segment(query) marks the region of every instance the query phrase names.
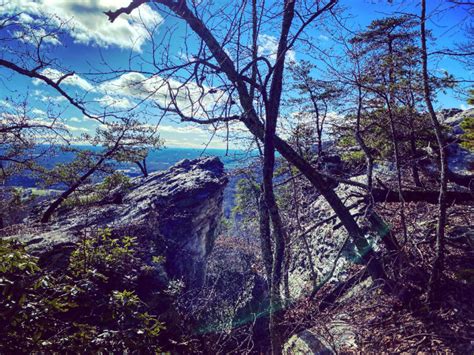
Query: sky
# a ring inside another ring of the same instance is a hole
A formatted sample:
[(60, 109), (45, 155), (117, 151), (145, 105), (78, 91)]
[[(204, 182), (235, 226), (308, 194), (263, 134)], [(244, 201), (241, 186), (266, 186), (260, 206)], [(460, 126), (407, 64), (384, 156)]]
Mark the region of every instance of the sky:
[[(42, 73), (53, 79), (61, 76), (62, 72), (70, 69), (76, 73), (63, 81), (62, 86), (74, 95), (85, 99), (94, 110), (123, 110), (133, 107), (146, 96), (151, 87), (163, 85), (162, 79), (158, 77), (148, 80), (145, 85), (134, 85), (144, 78), (144, 74), (134, 73), (102, 77), (100, 81), (90, 73), (108, 70), (108, 66), (114, 69), (125, 69), (131, 59), (139, 57), (148, 58), (152, 47), (143, 24), (157, 29), (157, 39), (164, 38), (172, 32), (174, 38), (169, 48), (170, 55), (177, 58), (183, 55), (183, 42), (179, 40), (186, 35), (186, 28), (179, 20), (165, 15), (160, 9), (150, 5), (143, 5), (129, 15), (122, 15), (112, 25), (102, 12), (128, 5), (130, 0), (0, 0), (0, 18), (21, 12), (20, 20), (24, 27), (23, 31), (11, 29), (0, 33), (0, 37), (21, 38), (8, 43), (8, 49), (0, 53), (0, 58), (10, 58), (8, 50), (30, 51), (35, 38), (45, 33), (41, 23), (45, 18), (57, 24), (64, 23), (62, 33), (58, 36), (46, 37), (43, 46), (56, 61), (56, 67), (65, 69), (52, 69)], [(72, 107), (53, 89), (37, 80), (15, 74), (4, 68), (0, 68), (0, 109), (14, 109), (20, 99), (28, 94), (29, 114), (39, 119), (53, 112), (60, 115), (66, 127), (75, 135), (93, 132), (99, 124), (81, 114), (79, 110)], [(155, 125), (160, 117), (159, 131), (167, 146), (201, 148), (208, 143), (213, 133), (204, 126), (181, 123), (171, 115), (162, 116), (155, 109), (139, 108), (136, 113)], [(438, 10), (447, 7), (445, 0), (428, 0), (428, 12), (431, 16), (428, 26), (433, 32), (437, 48), (447, 48), (466, 39), (460, 23), (464, 23), (470, 18), (464, 8), (454, 8), (442, 13)], [(353, 30), (362, 29), (372, 20), (389, 14), (405, 12), (420, 12), (416, 1), (394, 1), (390, 4), (381, 0), (341, 0), (340, 5), (346, 8), (347, 23)], [(441, 72), (447, 70), (456, 77), (472, 80), (474, 75), (457, 62), (447, 58), (438, 58), (432, 64), (431, 70)], [(259, 37), (259, 53), (272, 55), (276, 50), (276, 37), (273, 29), (267, 27)], [(450, 107), (467, 108), (463, 98), (451, 92), (438, 95), (437, 107)], [(323, 27), (311, 29), (311, 35), (319, 40), (322, 47), (331, 45), (331, 36)], [(209, 147), (218, 148), (227, 147), (224, 138), (217, 136), (212, 139)], [(166, 103), (166, 95), (159, 90), (150, 97), (160, 103)], [(290, 59), (297, 62), (306, 57), (296, 49), (289, 54)], [(219, 102), (222, 98), (218, 93), (213, 102)], [(144, 63), (142, 68), (149, 68), (151, 63)], [(191, 110), (190, 115), (199, 113)], [(234, 129), (239, 132), (241, 126)], [(169, 85), (180, 85), (176, 82)]]

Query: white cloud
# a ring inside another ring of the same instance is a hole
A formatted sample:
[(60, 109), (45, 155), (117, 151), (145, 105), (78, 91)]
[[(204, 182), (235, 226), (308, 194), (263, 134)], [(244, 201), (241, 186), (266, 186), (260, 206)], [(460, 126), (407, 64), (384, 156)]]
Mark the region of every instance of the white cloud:
[[(76, 74), (67, 77), (60, 83), (65, 85), (76, 86), (87, 91), (93, 91), (94, 87), (86, 80)], [(45, 76), (54, 81), (58, 81), (65, 74), (57, 69), (48, 68), (41, 71), (41, 74)], [(33, 84), (37, 85), (43, 82), (38, 79), (33, 79)]]
[(195, 136), (202, 136), (206, 137), (209, 136), (209, 132), (206, 130), (200, 127), (188, 125), (188, 126), (181, 125), (177, 126), (165, 125), (161, 125), (157, 127), (160, 134), (166, 133), (177, 134), (191, 134)]
[(12, 109), (13, 107), (12, 103), (7, 100), (1, 99), (0, 100), (0, 109)]
[[(66, 130), (69, 132), (90, 132), (90, 128), (73, 126), (57, 120), (53, 119), (49, 120), (45, 118), (33, 118), (29, 117), (19, 114), (14, 114), (2, 112), (0, 115), (0, 124), (10, 124), (14, 122), (18, 122), (27, 123), (31, 125), (38, 125), (45, 126), (42, 128), (52, 128), (62, 130)], [(68, 119), (72, 122), (74, 120)]]
[[(66, 101), (66, 98), (62, 96), (52, 96), (41, 90), (37, 89), (33, 90), (33, 96), (39, 100), (40, 101), (46, 103), (53, 103), (58, 104), (62, 102)], [(40, 83), (40, 81), (37, 81), (33, 80), (33, 83), (36, 85)]]
[(103, 47), (107, 47), (111, 45), (123, 48), (131, 48), (140, 51), (147, 38), (148, 34), (146, 27), (153, 28), (163, 22), (161, 15), (145, 4), (136, 9), (129, 15), (124, 14), (117, 18), (114, 23), (110, 23), (104, 12), (129, 5), (131, 0), (12, 0), (0, 5), (0, 13), (14, 13), (23, 12), (20, 20), (30, 24), (35, 18), (50, 17), (57, 24), (68, 20), (67, 30), (76, 43), (93, 44)]
[[(276, 58), (278, 47), (278, 41), (276, 37), (270, 35), (262, 34), (258, 36), (258, 56), (265, 56), (269, 59), (274, 62)], [(286, 59), (288, 63), (296, 63), (296, 55), (293, 50), (289, 50), (286, 55)]]
[(88, 128), (82, 127), (78, 127), (66, 124), (63, 126), (71, 132), (89, 132), (92, 131)]
[(102, 107), (106, 107), (120, 109), (126, 109), (130, 108), (134, 106), (134, 103), (133, 103), (125, 97), (115, 97), (108, 95), (106, 95), (99, 99), (98, 98), (98, 102)]
[(215, 108), (225, 101), (225, 93), (216, 90), (215, 93), (210, 94), (210, 88), (204, 86), (200, 87), (193, 83), (188, 83), (184, 85), (180, 82), (174, 79), (165, 79), (159, 76), (145, 77), (142, 73), (130, 72), (100, 85), (97, 90), (107, 95), (119, 95), (141, 99), (149, 99), (164, 107), (170, 106), (173, 101), (172, 96), (180, 110), (187, 116), (200, 117), (204, 115), (203, 109), (208, 110)]
[(40, 42), (55, 45), (60, 45), (61, 43), (57, 35), (55, 34), (48, 34), (45, 29), (41, 28), (37, 29), (22, 22), (23, 28), (20, 30), (13, 32), (13, 36), (21, 41), (26, 43), (30, 43), (37, 46)]
[(52, 96), (44, 95), (40, 97), (39, 96), (40, 101), (47, 103), (53, 103), (58, 104), (67, 100), (65, 97), (61, 96)]
[[(223, 149), (227, 148), (226, 142), (221, 141), (217, 139), (213, 139), (208, 146), (206, 141), (194, 141), (175, 139), (166, 139), (165, 144), (166, 147), (190, 148), (202, 149), (206, 148), (211, 149)], [(232, 145), (232, 149), (236, 149)]]
[(328, 41), (329, 39), (329, 37), (325, 35), (321, 34), (317, 37), (320, 39), (324, 41)]
[(33, 17), (25, 13), (21, 13), (19, 16), (19, 20), (22, 24), (26, 24), (33, 23), (34, 21)]
[[(165, 146), (176, 147), (205, 148), (208, 144), (208, 148), (225, 149), (227, 146), (225, 130), (217, 131), (217, 134), (213, 135), (213, 131), (208, 125), (185, 125), (181, 124), (177, 125), (166, 125), (162, 124), (158, 126), (158, 132), (165, 143)], [(233, 122), (230, 126), (231, 135), (237, 134), (241, 137), (248, 137), (245, 132), (248, 132), (240, 122)], [(237, 149), (242, 148), (242, 142), (240, 139), (237, 147), (232, 139), (228, 142), (231, 149)], [(210, 140), (212, 136), (212, 142)]]
[(74, 122), (78, 123), (83, 121), (79, 118), (77, 117), (73, 117), (66, 119), (71, 122)]
[(46, 114), (46, 112), (40, 109), (36, 108), (35, 108), (31, 110), (32, 114), (39, 116), (45, 116)]

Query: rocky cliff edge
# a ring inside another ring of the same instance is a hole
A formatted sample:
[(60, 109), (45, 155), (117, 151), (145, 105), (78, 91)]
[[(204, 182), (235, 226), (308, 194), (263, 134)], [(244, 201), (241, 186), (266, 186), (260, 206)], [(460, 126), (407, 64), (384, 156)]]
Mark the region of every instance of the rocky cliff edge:
[(86, 232), (108, 227), (113, 230), (114, 235), (127, 235), (137, 237), (141, 248), (150, 259), (155, 255), (162, 255), (166, 256), (165, 269), (170, 278), (183, 280), (187, 286), (199, 287), (205, 280), (205, 259), (212, 249), (222, 215), (223, 192), (227, 182), (222, 162), (215, 157), (192, 160), (182, 160), (166, 171), (152, 173), (146, 178), (133, 178), (131, 187), (116, 189), (100, 202), (91, 205), (74, 208), (58, 214), (51, 223), (44, 225), (32, 222), (24, 222), (10, 237), (25, 243), (29, 251), (39, 256), (41, 261), (46, 264), (59, 266), (66, 261), (70, 251)]

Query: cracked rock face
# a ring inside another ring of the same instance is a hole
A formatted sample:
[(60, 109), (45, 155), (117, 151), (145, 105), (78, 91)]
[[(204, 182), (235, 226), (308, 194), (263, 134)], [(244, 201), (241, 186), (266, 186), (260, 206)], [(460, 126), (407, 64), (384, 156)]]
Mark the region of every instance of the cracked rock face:
[[(349, 275), (347, 270), (352, 264), (361, 262), (361, 257), (347, 232), (324, 197), (320, 195), (307, 207), (306, 212), (310, 218), (306, 218), (302, 226), (307, 232), (300, 234), (291, 244), (293, 258), (290, 262), (289, 269), (289, 297), (293, 300), (310, 295), (314, 289), (318, 289), (328, 282), (337, 283), (346, 279)], [(343, 184), (339, 184), (334, 190), (348, 208), (361, 228), (367, 232), (366, 237), (370, 245), (377, 250), (380, 237), (366, 229), (368, 222), (363, 216), (365, 211), (365, 204), (360, 202), (365, 192), (359, 187)], [(366, 183), (365, 175), (350, 178), (355, 182)]]
[[(463, 148), (457, 143), (448, 145), (448, 163), (450, 168), (456, 173), (465, 175), (469, 175), (473, 174), (474, 160), (474, 154), (470, 151)], [(473, 108), (463, 111), (459, 110), (453, 116), (447, 115), (444, 116), (443, 123), (450, 126), (452, 129), (451, 137), (455, 139), (459, 139), (459, 135), (465, 133), (461, 127), (461, 123), (468, 117), (474, 117), (474, 110)]]
[(110, 197), (105, 199), (100, 203), (74, 209), (63, 213), (54, 218), (52, 222), (46, 225), (25, 223), (24, 228), (12, 237), (27, 244), (29, 250), (40, 257), (44, 263), (49, 264), (67, 260), (68, 253), (85, 230), (110, 227), (115, 235), (128, 235), (138, 237), (140, 247), (150, 258), (154, 255), (164, 255), (166, 259), (165, 268), (169, 277), (175, 279), (182, 279), (188, 287), (199, 287), (204, 282), (206, 258), (212, 249), (222, 215), (223, 192), (227, 182), (222, 162), (215, 157), (192, 160), (183, 160), (166, 171), (152, 173), (146, 178), (136, 178), (132, 180), (133, 186), (123, 191), (113, 191)]

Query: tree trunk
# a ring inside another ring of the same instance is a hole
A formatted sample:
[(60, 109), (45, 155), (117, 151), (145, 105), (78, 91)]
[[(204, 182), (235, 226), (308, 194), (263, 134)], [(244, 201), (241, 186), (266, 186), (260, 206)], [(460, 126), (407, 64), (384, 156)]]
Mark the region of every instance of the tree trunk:
[[(334, 191), (330, 188), (325, 180), (304, 158), (297, 153), (282, 139), (275, 135), (275, 147), (283, 157), (296, 167), (306, 177), (328, 202), (353, 240), (359, 251), (363, 255), (370, 273), (376, 279), (387, 279), (381, 264), (375, 256), (356, 221)], [(227, 76), (230, 81), (235, 84), (241, 105), (245, 113), (242, 117), (242, 121), (253, 135), (264, 142), (264, 128), (257, 114), (251, 97), (244, 82), (237, 71), (233, 62), (216, 39), (202, 21), (183, 3), (161, 2), (186, 22), (190, 27), (206, 44), (210, 51), (215, 57), (221, 69)], [(272, 80), (281, 92), (282, 74), (275, 69), (274, 76), (280, 80)], [(269, 101), (274, 103), (278, 114), (279, 100), (275, 100), (271, 89)], [(120, 12), (108, 13), (111, 22), (118, 16)], [(289, 2), (285, 12), (294, 10), (294, 2)], [(284, 57), (280, 58), (281, 51), (276, 57), (284, 62)], [(286, 23), (288, 30), (292, 23)], [(331, 6), (336, 3), (332, 0)]]
[(146, 162), (146, 158), (145, 158), (141, 161), (143, 162), (137, 161), (135, 162), (139, 168), (140, 168), (141, 172), (145, 178), (148, 177), (148, 174)]
[(413, 119), (414, 118), (410, 117), (410, 148), (412, 153), (412, 157), (413, 161), (411, 165), (412, 167), (412, 175), (415, 186), (419, 187), (423, 187), (422, 186), (419, 173), (418, 165), (418, 155), (416, 145), (416, 139), (413, 124)]
[[(380, 262), (375, 256), (362, 231), (351, 214), (349, 210), (342, 202), (333, 189), (329, 185), (310, 164), (301, 157), (285, 142), (276, 136), (275, 139), (275, 145), (280, 154), (297, 168), (316, 188), (326, 200), (342, 223), (353, 241), (366, 264), (371, 275), (376, 280), (384, 280), (388, 281)], [(257, 130), (254, 132), (258, 134)]]
[(397, 188), (399, 196), (400, 208), (400, 219), (403, 231), (404, 243), (406, 243), (408, 236), (405, 214), (405, 202), (403, 194), (402, 176), (399, 147), (398, 142), (398, 138), (396, 134), (396, 130), (394, 118), (391, 103), (387, 101), (391, 131), (392, 140), (394, 152), (394, 158), (396, 167), (397, 181)]
[(285, 249), (285, 233), (274, 194), (273, 187), (273, 178), (275, 155), (273, 140), (276, 128), (275, 121), (267, 117), (264, 144), (263, 182), (265, 202), (269, 213), (273, 230), (273, 238), (274, 242), (273, 255), (273, 259), (270, 288), (270, 330), (272, 349), (272, 354), (280, 354), (282, 349), (279, 316), (281, 308), (281, 299), (280, 292)]
[(262, 257), (264, 265), (269, 286), (270, 286), (272, 270), (273, 260), (271, 242), (270, 219), (267, 207), (263, 195), (261, 195), (259, 199), (259, 229)]
[(387, 107), (389, 116), (391, 135), (394, 152), (394, 157), (396, 168), (398, 192), (400, 196), (400, 218), (403, 232), (404, 242), (406, 243), (408, 237), (405, 214), (405, 204), (402, 191), (403, 188), (402, 183), (402, 177), (400, 157), (400, 152), (396, 126), (395, 125), (395, 115), (393, 111), (395, 104), (394, 105), (395, 99), (394, 88), (395, 82), (393, 62), (394, 64), (393, 47), (393, 41), (389, 34), (388, 45), (388, 52), (390, 60), (389, 73), (389, 96), (386, 100)]
[(66, 199), (93, 174), (112, 153), (110, 150), (108, 153), (102, 156), (96, 164), (92, 167), (73, 184), (56, 199), (47, 209), (43, 214), (41, 219), (41, 223), (47, 223), (50, 219), (55, 210), (60, 206), (62, 202)]
[[(402, 192), (405, 203), (406, 202), (424, 202), (432, 204), (439, 204), (439, 191), (426, 191), (406, 190)], [(444, 196), (446, 204), (470, 205), (474, 205), (474, 195), (468, 192), (448, 191)], [(400, 197), (398, 191), (383, 189), (372, 189), (372, 195), (374, 202), (395, 203), (400, 203)]]
[(358, 102), (356, 120), (356, 128), (355, 137), (357, 142), (364, 153), (366, 160), (366, 170), (367, 178), (368, 194), (370, 195), (372, 191), (373, 185), (373, 172), (374, 158), (373, 158), (369, 147), (366, 145), (361, 133), (360, 127), (360, 123), (362, 114), (362, 90), (360, 85), (358, 85)]
[(434, 129), (439, 149), (440, 165), (440, 173), (439, 202), (438, 220), (436, 232), (436, 241), (435, 250), (436, 254), (431, 275), (429, 282), (428, 293), (430, 302), (434, 302), (436, 293), (439, 288), (444, 266), (444, 254), (446, 215), (447, 206), (446, 202), (447, 186), (447, 162), (446, 151), (441, 126), (437, 118), (431, 99), (431, 90), (429, 85), (428, 62), (428, 58), (426, 34), (426, 0), (421, 0), (421, 7), (420, 28), (422, 51), (421, 49), (422, 61), (422, 73), (423, 79), (424, 97)]

